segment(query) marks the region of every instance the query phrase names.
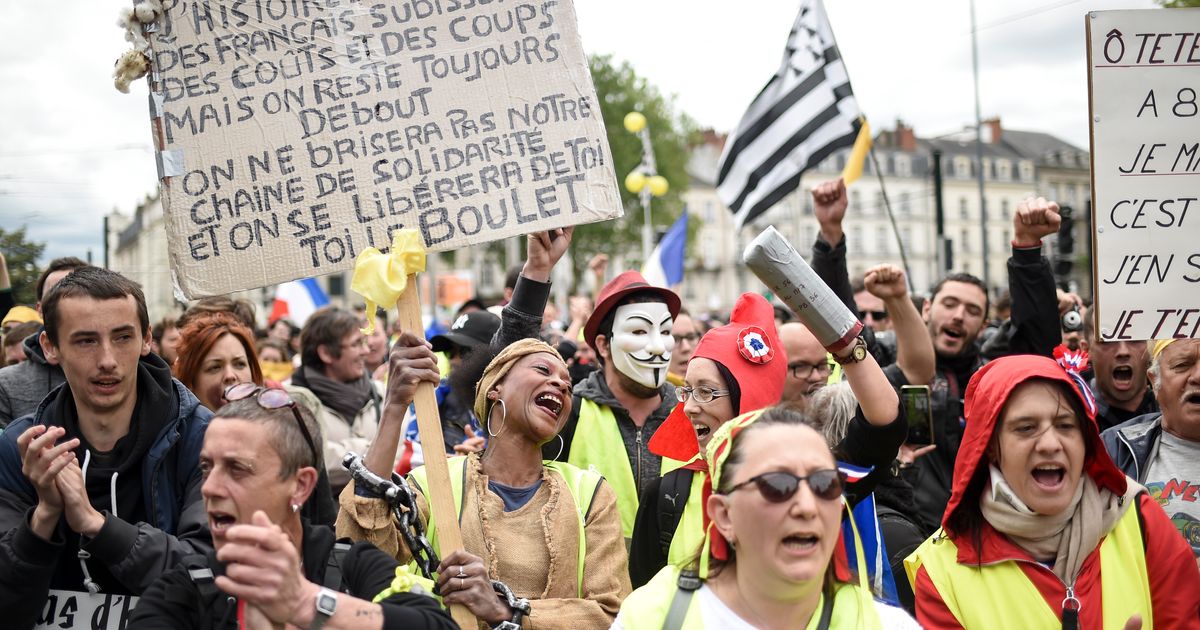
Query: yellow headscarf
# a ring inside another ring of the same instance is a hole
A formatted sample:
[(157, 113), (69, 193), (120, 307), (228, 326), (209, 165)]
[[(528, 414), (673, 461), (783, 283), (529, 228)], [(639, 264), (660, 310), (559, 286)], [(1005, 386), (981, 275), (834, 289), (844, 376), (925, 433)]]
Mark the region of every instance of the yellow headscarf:
[(1167, 346), (1176, 341), (1176, 339), (1172, 338), (1170, 339), (1154, 339), (1149, 342), (1152, 359), (1157, 359), (1162, 352)]
[(477, 418), (486, 430), (488, 421), (489, 403), (487, 392), (507, 375), (518, 360), (527, 355), (538, 353), (549, 353), (565, 365), (555, 348), (537, 339), (527, 338), (513, 343), (504, 348), (497, 356), (490, 361), (477, 385), (474, 409)]

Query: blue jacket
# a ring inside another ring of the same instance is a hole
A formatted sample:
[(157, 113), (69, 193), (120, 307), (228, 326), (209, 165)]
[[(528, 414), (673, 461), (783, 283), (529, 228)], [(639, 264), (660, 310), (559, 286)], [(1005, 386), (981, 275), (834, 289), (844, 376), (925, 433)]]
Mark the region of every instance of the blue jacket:
[(1101, 437), (1107, 451), (1115, 464), (1128, 476), (1143, 484), (1149, 467), (1149, 460), (1155, 453), (1161, 433), (1161, 412), (1155, 412), (1133, 418), (1123, 423), (1102, 432)]
[(139, 363), (139, 377), (154, 380), (164, 398), (178, 403), (172, 408), (142, 410), (165, 419), (141, 462), (141, 497), (149, 522), (130, 523), (106, 513), (105, 524), (97, 536), (80, 544), (63, 521), (50, 542), (39, 538), (28, 525), (37, 500), (36, 490), (22, 472), (17, 438), (34, 424), (62, 425), (62, 418), (52, 417), (56, 397), (70, 394), (69, 385), (59, 386), (42, 401), (35, 414), (13, 421), (0, 436), (0, 610), (5, 611), (5, 627), (32, 627), (50, 588), (83, 591), (83, 584), (67, 577), (80, 571), (77, 554), (81, 547), (90, 554), (92, 573), (102, 566), (116, 583), (101, 584), (102, 592), (138, 595), (184, 557), (213, 549), (200, 489), (203, 481), (198, 464), (205, 431), (212, 415), (182, 383), (170, 377), (164, 361), (151, 354)]

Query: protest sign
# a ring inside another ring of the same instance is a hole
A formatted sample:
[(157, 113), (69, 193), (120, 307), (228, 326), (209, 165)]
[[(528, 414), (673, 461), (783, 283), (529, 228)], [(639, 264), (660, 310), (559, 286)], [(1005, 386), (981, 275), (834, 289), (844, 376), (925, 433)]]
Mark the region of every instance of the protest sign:
[(88, 628), (96, 630), (122, 630), (127, 627), (139, 598), (134, 596), (84, 592), (50, 589), (35, 626), (35, 630), (56, 630), (68, 628)]
[(1200, 9), (1154, 9), (1093, 12), (1086, 15), (1090, 96), (1094, 243), (1093, 272), (1100, 338), (1110, 341), (1200, 337), (1200, 221), (1200, 78)]
[(152, 27), (151, 111), (172, 269), (177, 285), (189, 299), (349, 269), (357, 253), (370, 245), (386, 250), (393, 229), (416, 228), (431, 252), (530, 232), (615, 218), (623, 213), (604, 127), (570, 0), (392, 0), (370, 4), (347, 0), (235, 0), (228, 2), (165, 0), (165, 17)]

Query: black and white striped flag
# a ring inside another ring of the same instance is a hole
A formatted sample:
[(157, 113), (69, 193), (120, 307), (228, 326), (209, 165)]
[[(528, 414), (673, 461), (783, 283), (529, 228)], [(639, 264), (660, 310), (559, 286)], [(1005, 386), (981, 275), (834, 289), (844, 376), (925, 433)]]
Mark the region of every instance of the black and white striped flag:
[(727, 140), (718, 168), (717, 187), (719, 196), (735, 214), (736, 226), (740, 228), (781, 200), (798, 187), (802, 173), (822, 161), (837, 149), (854, 144), (860, 125), (860, 112), (821, 0), (802, 0), (801, 8), (791, 31), (780, 68), (751, 104), (736, 129)]

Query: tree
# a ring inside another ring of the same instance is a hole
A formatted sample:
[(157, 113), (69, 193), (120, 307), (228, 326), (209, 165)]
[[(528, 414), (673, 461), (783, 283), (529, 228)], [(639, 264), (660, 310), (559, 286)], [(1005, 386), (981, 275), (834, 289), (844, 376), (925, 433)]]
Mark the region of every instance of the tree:
[(36, 262), (45, 249), (46, 244), (28, 241), (26, 235), (26, 227), (11, 231), (0, 228), (0, 249), (6, 260), (16, 303), (32, 305), (38, 300), (35, 294), (35, 285), (41, 270)]
[(601, 113), (613, 157), (615, 174), (620, 186), (625, 219), (578, 226), (573, 237), (571, 260), (575, 278), (583, 278), (588, 258), (597, 253), (617, 254), (633, 250), (640, 251), (643, 210), (637, 197), (623, 186), (624, 177), (641, 163), (642, 146), (637, 136), (625, 130), (623, 120), (626, 114), (637, 110), (646, 117), (656, 162), (657, 172), (668, 180), (670, 189), (666, 196), (655, 198), (651, 204), (653, 226), (658, 230), (665, 230), (681, 214), (683, 207), (682, 195), (688, 187), (689, 176), (686, 170), (689, 140), (697, 133), (695, 123), (684, 114), (675, 111), (673, 99), (661, 95), (657, 89), (637, 74), (629, 62), (613, 65), (611, 56), (592, 56), (588, 61), (597, 93)]
[(1200, 7), (1200, 0), (1156, 0), (1163, 8), (1177, 8)]

